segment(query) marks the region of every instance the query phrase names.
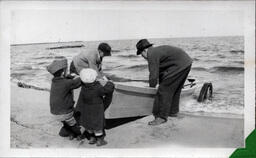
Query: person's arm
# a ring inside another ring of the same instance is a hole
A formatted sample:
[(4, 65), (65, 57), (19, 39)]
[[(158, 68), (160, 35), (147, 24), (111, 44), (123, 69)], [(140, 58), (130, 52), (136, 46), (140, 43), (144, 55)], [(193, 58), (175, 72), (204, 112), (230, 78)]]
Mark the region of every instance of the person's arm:
[(103, 88), (102, 88), (100, 93), (102, 94), (100, 95), (104, 95), (103, 103), (104, 107), (104, 110), (106, 110), (109, 106), (111, 104), (114, 90), (115, 86), (114, 88), (114, 83), (110, 82), (112, 81), (107, 81), (107, 82)]
[(85, 68), (89, 68), (89, 63), (88, 59), (82, 56), (79, 56), (78, 60), (77, 58), (75, 62), (74, 60), (74, 65), (78, 74), (79, 74), (82, 69)]
[(74, 73), (78, 75), (78, 73), (74, 65), (74, 64), (73, 60), (70, 65), (70, 74)]
[(115, 86), (113, 82), (109, 81), (107, 81), (105, 85), (101, 88), (100, 93), (101, 95), (105, 95), (111, 93), (113, 93)]
[(69, 79), (70, 81), (70, 89), (76, 89), (80, 87), (81, 85), (81, 80), (79, 76), (77, 76), (73, 79)]
[(159, 60), (157, 56), (155, 55), (153, 54), (155, 53), (148, 53), (148, 59), (149, 75), (149, 86), (151, 87), (155, 87), (157, 85), (159, 76)]
[(96, 53), (94, 57), (93, 65), (92, 65), (95, 70), (96, 70), (98, 74), (98, 78), (102, 78), (104, 75), (103, 76), (102, 65), (102, 59), (104, 58), (99, 57), (98, 53)]
[(103, 87), (101, 83), (101, 85), (98, 92), (100, 96), (104, 96), (110, 94), (112, 94), (114, 92), (115, 86), (113, 82), (109, 81), (105, 81), (106, 83)]
[(78, 66), (80, 66), (82, 68), (89, 68), (89, 62), (87, 58), (81, 58), (81, 60), (78, 64)]

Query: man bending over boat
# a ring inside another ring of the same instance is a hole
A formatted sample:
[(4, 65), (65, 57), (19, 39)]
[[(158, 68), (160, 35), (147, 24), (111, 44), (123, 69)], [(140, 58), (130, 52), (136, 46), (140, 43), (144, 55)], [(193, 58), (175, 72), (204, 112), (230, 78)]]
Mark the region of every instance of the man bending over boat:
[(179, 110), (179, 101), (182, 88), (190, 71), (192, 63), (192, 60), (186, 52), (179, 48), (171, 46), (165, 45), (155, 47), (146, 39), (141, 39), (136, 45), (137, 51), (137, 55), (142, 55), (142, 57), (148, 61), (149, 75), (149, 87), (155, 87), (159, 82), (159, 85), (156, 96), (154, 101), (153, 110), (153, 114), (155, 119), (147, 124), (151, 125), (158, 125), (167, 122), (168, 116), (177, 117)]
[(73, 61), (71, 62), (70, 69), (70, 73), (74, 73), (78, 75), (83, 68), (91, 68), (95, 70), (99, 75), (103, 75), (101, 73), (102, 67), (101, 69), (103, 57), (107, 56), (111, 56), (111, 47), (106, 43), (100, 43), (97, 50), (92, 50), (84, 51), (77, 55), (73, 57)]
[[(103, 84), (108, 80), (107, 77), (104, 76), (102, 72), (102, 62), (104, 57), (107, 56), (111, 56), (111, 47), (109, 44), (105, 43), (100, 43), (98, 46), (98, 48), (94, 50), (94, 49), (81, 52), (81, 53), (73, 57), (73, 59), (70, 65), (70, 72), (71, 74), (74, 73), (78, 75), (79, 75), (81, 70), (85, 68), (89, 68), (93, 69), (97, 72), (99, 80), (101, 79), (101, 80)], [(104, 104), (109, 106), (112, 100), (112, 94), (108, 94), (108, 95), (105, 100), (106, 104)], [(105, 107), (105, 111), (107, 108), (109, 107)]]

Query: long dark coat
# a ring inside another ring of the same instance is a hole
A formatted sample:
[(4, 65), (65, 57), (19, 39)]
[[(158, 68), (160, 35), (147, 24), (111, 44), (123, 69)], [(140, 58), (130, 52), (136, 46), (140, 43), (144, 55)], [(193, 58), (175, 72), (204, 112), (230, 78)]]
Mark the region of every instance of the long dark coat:
[[(107, 97), (105, 96), (112, 96), (111, 94), (113, 93), (114, 89), (114, 84), (111, 82), (107, 82), (105, 86), (102, 86), (97, 80), (96, 82), (88, 84), (86, 84), (82, 83), (82, 86), (76, 108), (76, 111), (79, 111), (81, 114), (80, 119), (79, 121), (80, 125), (84, 126), (87, 130), (103, 130), (104, 128), (105, 117), (104, 116), (104, 103), (106, 102), (105, 99), (108, 99), (107, 104), (111, 103)], [(105, 106), (109, 106), (107, 105), (105, 105)]]
[(150, 47), (148, 50), (148, 59), (149, 77), (149, 81), (150, 87), (155, 87), (157, 84), (158, 78), (159, 80), (159, 84), (164, 80), (170, 78), (171, 78), (182, 71), (187, 68), (192, 64), (192, 60), (188, 54), (183, 50), (179, 48), (171, 46), (165, 45), (161, 45), (163, 46), (154, 47)]

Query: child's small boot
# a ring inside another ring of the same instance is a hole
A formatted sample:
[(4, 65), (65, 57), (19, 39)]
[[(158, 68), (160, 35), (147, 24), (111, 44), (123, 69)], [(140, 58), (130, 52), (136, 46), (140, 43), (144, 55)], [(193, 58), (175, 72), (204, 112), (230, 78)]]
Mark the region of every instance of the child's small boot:
[(62, 137), (66, 137), (70, 136), (71, 133), (72, 135), (72, 132), (69, 128), (67, 124), (64, 122), (63, 121), (63, 125), (59, 132), (59, 135)]
[(76, 136), (74, 133), (70, 133), (69, 138), (69, 140), (73, 140)]
[(79, 135), (77, 137), (78, 142), (79, 141), (85, 139), (87, 137), (83, 134)]
[(96, 138), (93, 132), (92, 134), (90, 134), (89, 140), (89, 144), (91, 144), (91, 145), (96, 143)]
[(104, 136), (97, 136), (96, 139), (96, 145), (98, 146), (102, 146), (107, 144), (108, 143), (104, 140)]
[(84, 127), (80, 126), (77, 125), (79, 124), (75, 124), (75, 125), (70, 127), (72, 132), (76, 135), (74, 136), (78, 136), (83, 134), (85, 130)]

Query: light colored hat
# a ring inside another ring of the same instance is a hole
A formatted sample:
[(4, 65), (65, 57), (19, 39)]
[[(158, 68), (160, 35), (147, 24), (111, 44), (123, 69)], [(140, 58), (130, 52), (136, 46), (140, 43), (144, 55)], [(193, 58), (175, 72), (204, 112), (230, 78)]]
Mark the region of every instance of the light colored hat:
[(81, 70), (80, 73), (80, 77), (82, 81), (82, 82), (87, 83), (93, 83), (96, 79), (98, 75), (96, 71), (93, 69), (89, 68), (85, 68)]
[(67, 59), (65, 58), (61, 58), (63, 59), (58, 59), (54, 60), (51, 64), (47, 66), (47, 71), (51, 73), (52, 74), (56, 73), (57, 71), (62, 69), (67, 68), (68, 64)]

